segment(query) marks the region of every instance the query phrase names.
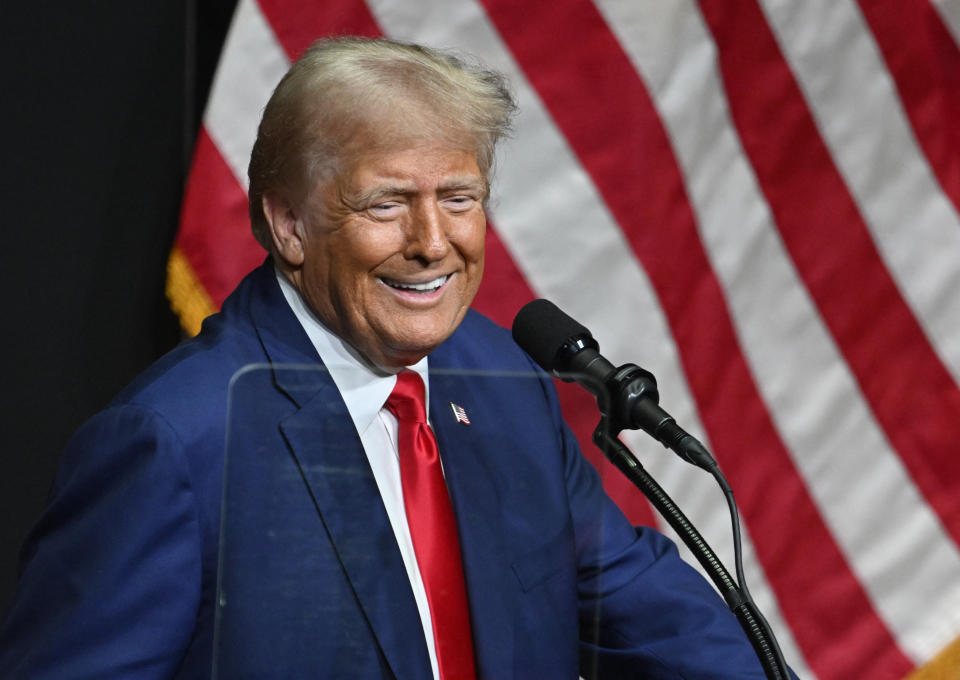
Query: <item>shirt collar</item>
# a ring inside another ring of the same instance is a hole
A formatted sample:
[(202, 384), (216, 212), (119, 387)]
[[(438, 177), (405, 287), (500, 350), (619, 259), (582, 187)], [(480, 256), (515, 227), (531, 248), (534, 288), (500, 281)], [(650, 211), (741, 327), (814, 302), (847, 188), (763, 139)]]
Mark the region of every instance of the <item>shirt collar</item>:
[[(275, 268), (275, 273), (285, 300), (304, 329), (343, 398), (358, 433), (362, 433), (374, 422), (396, 383), (395, 374), (384, 374), (376, 372), (360, 356), (355, 349), (327, 328), (310, 309), (301, 295), (280, 271)], [(420, 374), (426, 388), (426, 402), (429, 413), (428, 361), (425, 357), (417, 363), (407, 368)]]

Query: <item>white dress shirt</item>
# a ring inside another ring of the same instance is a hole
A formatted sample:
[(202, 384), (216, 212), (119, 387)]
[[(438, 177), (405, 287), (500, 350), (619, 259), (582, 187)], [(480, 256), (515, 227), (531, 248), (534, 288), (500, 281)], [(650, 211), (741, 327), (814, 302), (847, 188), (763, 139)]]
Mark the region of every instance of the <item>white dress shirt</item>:
[[(399, 548), (418, 608), (435, 680), (439, 680), (431, 618), (426, 593), (418, 566), (404, 508), (397, 442), (398, 425), (394, 415), (384, 406), (396, 382), (396, 374), (376, 372), (361, 359), (355, 350), (323, 325), (290, 282), (277, 270), (276, 275), (285, 299), (309, 337), (344, 400), (369, 462)], [(427, 358), (408, 368), (422, 376), (426, 390), (426, 402), (429, 407), (429, 384), (427, 370)]]

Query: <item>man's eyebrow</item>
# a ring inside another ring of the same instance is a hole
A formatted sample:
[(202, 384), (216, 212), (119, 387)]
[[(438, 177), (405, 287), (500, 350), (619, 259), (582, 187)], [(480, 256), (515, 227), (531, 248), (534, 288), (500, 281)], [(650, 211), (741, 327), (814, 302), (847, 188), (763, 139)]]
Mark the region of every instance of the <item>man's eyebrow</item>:
[(442, 182), (439, 188), (440, 192), (447, 192), (461, 190), (476, 190), (485, 193), (487, 189), (487, 183), (481, 176), (472, 176), (454, 177)]
[(358, 192), (354, 193), (351, 197), (353, 201), (362, 205), (368, 205), (376, 202), (388, 196), (406, 195), (415, 192), (415, 187), (411, 184), (380, 184)]
[[(357, 192), (351, 192), (343, 198), (348, 200), (349, 204), (359, 206), (369, 206), (387, 197), (394, 196), (403, 196), (416, 193), (417, 189), (413, 183), (400, 183), (379, 184)], [(450, 177), (438, 186), (438, 192), (446, 194), (457, 191), (476, 191), (485, 195), (488, 189), (486, 181), (482, 177), (475, 176)]]

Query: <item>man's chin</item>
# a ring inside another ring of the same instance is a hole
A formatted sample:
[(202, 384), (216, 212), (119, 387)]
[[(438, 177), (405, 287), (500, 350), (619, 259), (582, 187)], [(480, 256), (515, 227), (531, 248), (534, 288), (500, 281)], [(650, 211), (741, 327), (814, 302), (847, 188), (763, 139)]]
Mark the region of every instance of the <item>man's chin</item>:
[(363, 355), (369, 365), (386, 369), (396, 369), (415, 364), (432, 352), (452, 335), (462, 321), (468, 309), (464, 308), (439, 314), (406, 315), (402, 314), (390, 315), (381, 314), (380, 317), (391, 322), (383, 324), (369, 323), (364, 332), (355, 334), (348, 342)]
[(365, 355), (374, 365), (387, 369), (397, 369), (416, 364), (431, 353), (451, 335), (456, 326), (448, 333), (440, 333), (426, 337), (419, 335), (415, 338), (399, 337), (391, 338), (386, 342), (371, 347)]
[(384, 348), (378, 353), (376, 363), (381, 368), (397, 370), (407, 366), (414, 365), (430, 354), (440, 344), (439, 342), (428, 346), (415, 345), (417, 346), (405, 346), (397, 348)]

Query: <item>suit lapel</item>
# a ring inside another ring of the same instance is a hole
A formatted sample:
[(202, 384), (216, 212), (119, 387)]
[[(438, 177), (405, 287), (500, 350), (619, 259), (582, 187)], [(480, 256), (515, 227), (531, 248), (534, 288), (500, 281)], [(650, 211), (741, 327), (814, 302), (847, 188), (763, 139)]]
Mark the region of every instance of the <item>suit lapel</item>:
[(377, 487), (358, 436), (337, 390), (330, 380), (328, 387), (320, 390), (295, 413), (281, 422), (281, 429), (297, 461), (337, 555), (386, 658), (397, 678), (425, 678), (430, 676), (430, 666), (422, 636), (419, 616), (399, 550)]
[(342, 398), (305, 333), (282, 296), (275, 280), (262, 279), (260, 294), (251, 299), (251, 311), (259, 337), (273, 369), (274, 383), (298, 408), (278, 424), (296, 460), (336, 554), (386, 658), (397, 678), (430, 678), (431, 671), (418, 612), (396, 540), (363, 448)]
[(458, 526), (479, 677), (512, 678), (514, 655), (513, 607), (508, 600), (511, 559), (503, 543), (504, 530), (499, 509), (496, 476), (490, 467), (491, 455), (487, 431), (497, 423), (473, 420), (469, 426), (458, 422), (451, 408), (451, 403), (465, 407), (469, 416), (476, 401), (471, 396), (469, 377), (434, 369), (431, 357), (430, 394), (430, 409)]

